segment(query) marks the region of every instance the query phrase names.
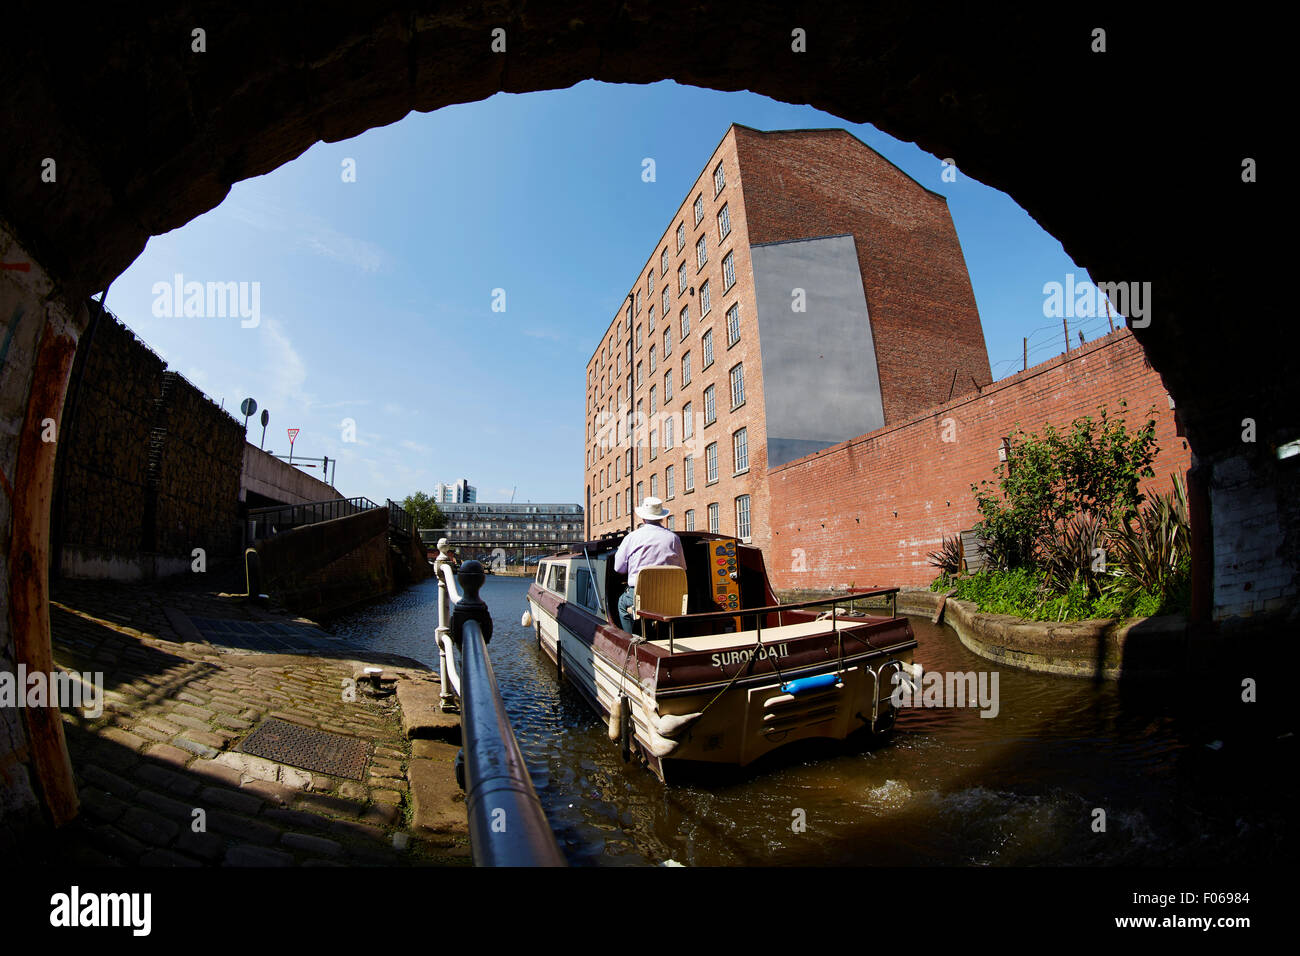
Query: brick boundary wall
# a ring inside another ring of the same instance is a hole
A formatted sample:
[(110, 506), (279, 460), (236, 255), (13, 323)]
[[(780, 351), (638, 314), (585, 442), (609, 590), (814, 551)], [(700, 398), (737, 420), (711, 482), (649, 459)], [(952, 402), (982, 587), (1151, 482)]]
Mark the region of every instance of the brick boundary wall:
[[(926, 555), (940, 546), (942, 536), (971, 528), (979, 517), (970, 485), (995, 478), (1000, 441), (1019, 426), (1034, 433), (1049, 423), (1059, 428), (1105, 404), (1112, 416), (1121, 415), (1131, 428), (1145, 422), (1149, 407), (1156, 422), (1156, 476), (1143, 482), (1144, 493), (1168, 491), (1173, 473), (1185, 476), (1192, 454), (1179, 432), (1164, 385), (1129, 330), (1122, 328), (1082, 347), (948, 402), (912, 420), (885, 427), (776, 468), (768, 472), (773, 537), (768, 559), (773, 588), (790, 590), (873, 585), (926, 586), (937, 574)], [(1127, 400), (1127, 411), (1119, 409), (1119, 399)], [(947, 431), (955, 440), (942, 440)]]
[(235, 560), (240, 550), (239, 491), (245, 444), (243, 425), (180, 375), (167, 370), (166, 363), (110, 312), (105, 312), (93, 337), (82, 338), (85, 367), (75, 414), (64, 426), (60, 533), (64, 549), (64, 573), (72, 576), (151, 577), (159, 567), (188, 572), (194, 548), (203, 548), (209, 567)]

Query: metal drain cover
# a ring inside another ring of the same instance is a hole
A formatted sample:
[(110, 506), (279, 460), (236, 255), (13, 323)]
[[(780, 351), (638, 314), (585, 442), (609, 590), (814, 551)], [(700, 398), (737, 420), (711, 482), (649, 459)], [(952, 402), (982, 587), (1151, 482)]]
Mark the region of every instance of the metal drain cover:
[(243, 752), (293, 766), (322, 773), (359, 780), (363, 775), (370, 752), (370, 745), (361, 739), (327, 732), (272, 718), (267, 720), (239, 745), (238, 749)]

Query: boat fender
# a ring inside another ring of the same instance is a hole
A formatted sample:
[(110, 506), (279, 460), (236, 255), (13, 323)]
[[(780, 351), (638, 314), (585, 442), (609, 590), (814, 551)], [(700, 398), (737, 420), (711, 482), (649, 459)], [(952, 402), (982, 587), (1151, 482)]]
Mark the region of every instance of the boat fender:
[(521, 626), (526, 629), (532, 627), (532, 616), (529, 610), (525, 610), (521, 620)]
[(607, 733), (610, 740), (616, 742), (622, 738), (622, 728), (625, 712), (625, 697), (620, 695), (613, 704), (609, 713)]
[(681, 734), (703, 715), (701, 711), (689, 714), (681, 715), (654, 716), (652, 721), (654, 731), (659, 735), (665, 738), (674, 738)]
[(656, 758), (663, 758), (672, 754), (680, 745), (680, 741), (667, 739), (651, 731), (650, 738), (646, 749)]
[(802, 678), (781, 684), (780, 688), (782, 692), (794, 695), (839, 684), (840, 678), (838, 674), (830, 673), (806, 678)]

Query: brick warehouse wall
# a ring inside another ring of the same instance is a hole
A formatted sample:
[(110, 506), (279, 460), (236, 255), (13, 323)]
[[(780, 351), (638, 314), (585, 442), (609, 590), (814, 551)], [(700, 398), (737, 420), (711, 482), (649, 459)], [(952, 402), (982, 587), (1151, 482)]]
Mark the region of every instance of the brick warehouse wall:
[[(1191, 463), (1186, 441), (1177, 435), (1175, 416), (1159, 376), (1147, 363), (1142, 348), (1125, 328), (1083, 347), (927, 411), (923, 416), (881, 429), (771, 470), (768, 477), (772, 509), (773, 538), (767, 565), (777, 589), (883, 585), (925, 586), (937, 575), (925, 556), (940, 545), (943, 534), (971, 528), (978, 518), (970, 486), (994, 477), (1000, 442), (1020, 425), (1032, 433), (1048, 423), (1061, 427), (1105, 404), (1112, 416), (1120, 412), (1118, 400), (1127, 400), (1126, 422), (1133, 428), (1146, 420), (1148, 407), (1157, 424), (1156, 477), (1143, 482), (1144, 493), (1169, 491), (1172, 474), (1184, 475)], [(955, 441), (941, 440), (950, 418)]]
[[(193, 548), (204, 547), (209, 564), (232, 558), (238, 553), (240, 538), (238, 499), (244, 444), (243, 426), (185, 379), (166, 370), (165, 363), (108, 312), (101, 319), (88, 352), (75, 415), (61, 437), (62, 503), (58, 532), (64, 549), (63, 572), (75, 575), (126, 577), (148, 576), (161, 566), (174, 570), (188, 569)], [(162, 565), (145, 557), (155, 555), (170, 559)]]
[(767, 133), (740, 126), (735, 128), (736, 153), (742, 174), (750, 243), (850, 233), (855, 237), (877, 357), (886, 424), (904, 421), (939, 403), (992, 380), (984, 338), (962, 250), (944, 197), (926, 189), (845, 130), (780, 131)]
[[(737, 163), (734, 125), (715, 149), (647, 258), (631, 291), (642, 290), (644, 303), (638, 313), (633, 302), (632, 410), (643, 401), (648, 422), (634, 438), (645, 447), (642, 466), (635, 468), (635, 482), (644, 483), (643, 495), (650, 495), (651, 475), (657, 475), (660, 495), (674, 515), (676, 529), (685, 530), (687, 510), (694, 511), (695, 529), (708, 530), (708, 504), (718, 503), (720, 533), (736, 534), (735, 498), (747, 494), (751, 497), (751, 540), (761, 548), (769, 542), (767, 486), (762, 477), (767, 466), (767, 433), (743, 170)], [(588, 366), (587, 461), (584, 486), (591, 489), (590, 523), (593, 534), (628, 528), (629, 520), (621, 498), (628, 488), (627, 472), (610, 487), (599, 475), (621, 454), (626, 460), (627, 436), (619, 431), (618, 387), (626, 384), (627, 364), (618, 360), (626, 346), (628, 334), (619, 332), (626, 312), (626, 302), (614, 316)], [(658, 316), (653, 337), (648, 334), (648, 304), (662, 311), (661, 253), (668, 251), (672, 354), (640, 388), (635, 385), (636, 362), (647, 362), (652, 341), (662, 350), (663, 316)], [(675, 447), (649, 459), (649, 431), (662, 435), (662, 416), (675, 416)], [(733, 469), (733, 434), (742, 427), (747, 429), (749, 468), (738, 475)], [(740, 362), (745, 366), (745, 403), (731, 409), (729, 371)], [(734, 303), (739, 306), (740, 338), (734, 345), (727, 344), (725, 313)], [(718, 450), (718, 480), (710, 485), (706, 476), (706, 448), (716, 441)], [(704, 391), (710, 384), (715, 388), (717, 421), (704, 425)], [(725, 291), (722, 263), (727, 253), (734, 253), (735, 286)], [(690, 305), (691, 328), (684, 340), (679, 333), (678, 316), (683, 305)], [(703, 368), (703, 336), (711, 329), (715, 362)], [(677, 270), (682, 263), (687, 265), (688, 284), (697, 294), (678, 293)], [(717, 214), (726, 205), (732, 231), (719, 241)], [(675, 393), (668, 403), (662, 401), (665, 369), (673, 369)], [(684, 491), (685, 456), (694, 459), (694, 492)], [(682, 415), (686, 404), (692, 405), (693, 436), (684, 441)], [(701, 236), (707, 237), (708, 261), (698, 268), (694, 249)], [(711, 288), (711, 310), (701, 316), (700, 292), (706, 279)], [(649, 416), (649, 385), (657, 383), (660, 403), (656, 416)], [(689, 385), (682, 386), (682, 360), (689, 351), (693, 376)], [(615, 516), (600, 520), (600, 502), (618, 500)], [(714, 189), (714, 170), (721, 162), (726, 183), (720, 193)], [(675, 468), (675, 495), (666, 495), (666, 467)], [(635, 328), (640, 325), (647, 329), (641, 349), (635, 348)], [(701, 196), (705, 215), (695, 224), (693, 204)], [(679, 252), (675, 236), (680, 223), (685, 229), (686, 243)], [(655, 292), (649, 293), (648, 273), (653, 269), (656, 275)], [(607, 380), (611, 363), (616, 367), (612, 386)], [(610, 358), (602, 357), (607, 343), (613, 344)], [(611, 447), (602, 454), (601, 439), (607, 439)]]

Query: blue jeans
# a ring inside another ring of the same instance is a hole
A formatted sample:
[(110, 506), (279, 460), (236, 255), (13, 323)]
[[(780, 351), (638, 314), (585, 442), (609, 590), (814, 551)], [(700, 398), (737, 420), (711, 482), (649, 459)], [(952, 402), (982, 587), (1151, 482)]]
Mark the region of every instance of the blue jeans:
[(635, 626), (635, 622), (631, 616), (631, 612), (635, 605), (634, 589), (629, 585), (618, 601), (618, 609), (621, 627), (626, 631), (633, 634), (637, 633)]

